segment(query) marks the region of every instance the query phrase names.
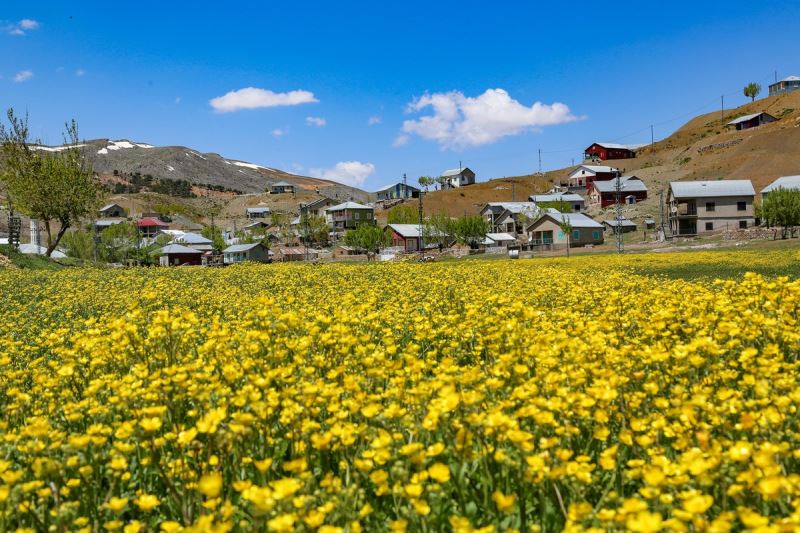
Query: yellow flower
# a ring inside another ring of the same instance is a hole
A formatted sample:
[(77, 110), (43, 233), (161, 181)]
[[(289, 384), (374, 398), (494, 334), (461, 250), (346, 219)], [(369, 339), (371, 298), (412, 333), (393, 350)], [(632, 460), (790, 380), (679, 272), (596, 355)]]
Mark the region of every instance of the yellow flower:
[(161, 418), (157, 417), (150, 418), (146, 418), (139, 421), (139, 425), (148, 433), (154, 432), (161, 428), (162, 424)]
[(450, 480), (450, 470), (448, 466), (442, 463), (435, 463), (428, 468), (428, 473), (431, 478), (440, 483), (445, 483)]
[(160, 505), (160, 501), (156, 496), (148, 494), (143, 494), (138, 496), (134, 501), (139, 508), (143, 511), (148, 512)]
[(629, 517), (626, 522), (626, 527), (631, 531), (639, 533), (652, 533), (660, 531), (662, 529), (663, 519), (659, 513), (655, 513), (644, 510)]
[(698, 494), (688, 498), (683, 502), (683, 506), (686, 511), (695, 515), (703, 514), (713, 505), (714, 499), (711, 495)]
[(223, 481), (221, 475), (217, 473), (203, 475), (197, 483), (197, 490), (207, 498), (216, 498), (219, 494), (221, 490)]
[(516, 499), (516, 496), (512, 494), (508, 495), (504, 495), (501, 491), (497, 490), (492, 493), (492, 498), (495, 504), (500, 511), (506, 512), (510, 511), (513, 507)]
[(420, 496), (423, 492), (423, 486), (417, 483), (405, 484), (404, 491), (407, 496), (411, 498), (416, 498)]
[(126, 507), (128, 502), (128, 498), (111, 497), (105, 506), (112, 511), (117, 512), (122, 511)]

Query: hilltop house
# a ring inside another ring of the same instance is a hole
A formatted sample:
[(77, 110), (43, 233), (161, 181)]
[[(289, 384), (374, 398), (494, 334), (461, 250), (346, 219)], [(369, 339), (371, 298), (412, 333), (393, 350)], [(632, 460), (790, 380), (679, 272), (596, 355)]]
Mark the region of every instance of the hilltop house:
[(743, 130), (761, 126), (761, 125), (777, 121), (777, 118), (765, 112), (761, 112), (743, 116), (728, 122), (726, 126), (730, 126), (735, 127), (736, 130)]
[(285, 181), (279, 181), (270, 185), (270, 194), (293, 193), (295, 192), (295, 185)]
[(421, 191), (419, 189), (404, 182), (398, 182), (398, 183), (382, 188), (376, 192), (377, 200), (382, 201), (401, 199), (408, 199), (413, 197)]
[(580, 212), (585, 209), (585, 201), (583, 197), (576, 193), (558, 192), (552, 192), (552, 193), (532, 195), (528, 197), (530, 201), (540, 206), (549, 207), (557, 207), (559, 211), (565, 211)]
[(270, 207), (263, 207), (260, 206), (256, 207), (250, 207), (246, 208), (246, 215), (248, 219), (263, 218), (270, 216), (271, 212)]
[(178, 244), (170, 244), (160, 249), (159, 265), (164, 266), (201, 265), (202, 257), (203, 252), (189, 247)]
[(335, 205), (339, 202), (326, 197), (322, 197), (307, 204), (300, 204), (299, 207), (300, 216), (320, 216), (325, 217), (325, 208)]
[(604, 143), (594, 143), (584, 151), (584, 159), (589, 160), (598, 159), (603, 161), (611, 159), (624, 159), (635, 158), (637, 151), (647, 144), (626, 144)]
[(683, 181), (671, 182), (668, 190), (669, 222), (671, 234), (676, 236), (695, 235), (716, 230), (743, 228), (751, 227), (754, 223), (754, 201), (755, 193), (751, 180), (717, 180), (715, 181)]
[(619, 178), (620, 191), (617, 191), (617, 179), (592, 182), (588, 192), (590, 204), (604, 208), (617, 203), (617, 196), (619, 193), (619, 202), (627, 204), (635, 203), (646, 199), (648, 190), (646, 186), (642, 180), (635, 176), (623, 176)]
[[(602, 224), (581, 213), (563, 213), (551, 208), (525, 229), (530, 243), (536, 245), (568, 244), (572, 247), (591, 245), (598, 245), (604, 242), (604, 228)], [(562, 231), (561, 226), (565, 221), (569, 223), (572, 229), (569, 237)]]
[(465, 167), (463, 168), (447, 170), (441, 174), (440, 179), (443, 189), (451, 189), (471, 185), (475, 183), (476, 175), (471, 169)]
[(770, 85), (768, 95), (772, 96), (797, 90), (800, 90), (800, 77), (796, 76), (790, 76)]
[(534, 202), (490, 202), (483, 207), (479, 213), (489, 224), (492, 232), (500, 233), (505, 232), (514, 235), (523, 233), (526, 224), (535, 219), (541, 214), (541, 211)]
[(112, 203), (106, 205), (99, 209), (99, 214), (100, 218), (114, 218), (125, 217), (126, 213), (123, 207), (116, 203)]
[(364, 223), (374, 224), (375, 220), (373, 207), (367, 205), (363, 205), (352, 201), (348, 201), (337, 205), (329, 207), (325, 209), (326, 219), (335, 237), (349, 229), (354, 229), (358, 226)]
[(568, 175), (567, 182), (568, 189), (576, 189), (589, 188), (592, 182), (608, 180), (615, 178), (619, 170), (613, 167), (598, 165), (581, 165)]
[(223, 260), (225, 265), (247, 261), (260, 262), (266, 263), (270, 261), (273, 254), (267, 247), (260, 243), (253, 243), (249, 244), (235, 244), (223, 250)]
[(762, 189), (761, 193), (762, 201), (767, 197), (769, 193), (778, 189), (795, 190), (800, 190), (800, 175), (796, 175), (792, 176), (786, 176), (780, 177)]

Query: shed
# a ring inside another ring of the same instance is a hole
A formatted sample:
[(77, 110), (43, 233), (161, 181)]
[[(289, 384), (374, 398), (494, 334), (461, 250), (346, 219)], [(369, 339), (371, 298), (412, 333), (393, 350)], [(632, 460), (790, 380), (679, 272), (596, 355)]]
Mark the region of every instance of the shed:
[(160, 249), (160, 266), (200, 265), (203, 252), (189, 247), (178, 244), (170, 244)]
[(510, 246), (516, 244), (516, 238), (510, 234), (503, 232), (498, 233), (487, 233), (484, 240), (482, 244), (486, 247), (491, 247)]
[(621, 228), (622, 233), (625, 233), (635, 231), (637, 228), (637, 224), (634, 222), (625, 218), (621, 218), (619, 221), (615, 219), (607, 220), (602, 223), (607, 227), (607, 229), (614, 231), (618, 228)]
[(318, 257), (318, 252), (312, 249), (308, 249), (301, 247), (288, 247), (284, 248), (278, 248), (277, 259), (285, 262), (311, 260), (316, 260)]
[(111, 203), (106, 205), (99, 209), (99, 213), (100, 217), (105, 218), (112, 218), (125, 217), (126, 213), (123, 207), (115, 203)]
[(777, 121), (777, 118), (765, 112), (760, 112), (739, 117), (727, 123), (727, 126), (735, 127), (736, 130), (742, 130), (760, 126), (769, 123)]

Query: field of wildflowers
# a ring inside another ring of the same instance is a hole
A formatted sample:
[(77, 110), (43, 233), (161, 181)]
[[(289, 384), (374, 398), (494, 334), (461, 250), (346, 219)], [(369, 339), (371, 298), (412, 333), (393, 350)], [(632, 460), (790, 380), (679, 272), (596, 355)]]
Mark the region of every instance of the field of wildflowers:
[[(800, 526), (800, 371), (799, 281), (749, 274), (734, 280), (682, 280), (644, 274), (647, 265), (708, 260), (708, 253), (637, 256), (634, 271), (616, 256), (545, 260), (422, 264), (241, 266), (222, 269), (0, 271), (0, 530), (47, 531), (437, 531), (676, 530), (796, 531)], [(798, 251), (724, 257), (747, 268), (797, 263)]]

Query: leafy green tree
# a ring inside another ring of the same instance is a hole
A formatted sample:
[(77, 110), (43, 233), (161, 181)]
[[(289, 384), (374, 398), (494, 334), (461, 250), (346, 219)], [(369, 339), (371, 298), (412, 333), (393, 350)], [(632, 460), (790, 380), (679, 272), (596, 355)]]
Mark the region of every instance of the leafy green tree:
[(415, 206), (409, 203), (405, 203), (394, 206), (387, 212), (387, 222), (395, 224), (412, 224), (419, 223), (419, 211)]
[(466, 216), (456, 219), (452, 225), (452, 232), (457, 241), (469, 246), (473, 249), (477, 249), (479, 245), (484, 239), (486, 234), (490, 229), (489, 223), (482, 217), (478, 215)]
[(361, 224), (356, 229), (348, 231), (345, 235), (344, 240), (345, 244), (366, 253), (368, 259), (376, 255), (391, 242), (391, 235), (374, 224)]
[(560, 230), (566, 235), (567, 239), (567, 246), (566, 250), (568, 258), (570, 254), (571, 238), (573, 227), (568, 217), (562, 215), (561, 221), (559, 225)]
[(761, 90), (761, 85), (754, 82), (752, 82), (745, 86), (743, 90), (744, 96), (751, 98), (751, 101), (754, 101), (756, 97), (760, 94)]
[(302, 242), (306, 244), (316, 244), (325, 245), (328, 241), (330, 229), (324, 217), (315, 215), (303, 214), (300, 218), (299, 231)]
[(423, 239), (425, 243), (432, 243), (437, 244), (440, 249), (450, 246), (454, 239), (454, 227), (455, 221), (448, 215), (440, 212), (430, 215), (425, 221), (423, 228)]
[(201, 235), (206, 238), (212, 240), (212, 247), (215, 252), (221, 252), (226, 246), (224, 238), (220, 227), (215, 225), (216, 226), (204, 226), (201, 231)]
[(418, 178), (418, 182), (420, 186), (426, 189), (431, 186), (433, 186), (436, 182), (435, 178), (428, 176), (421, 176)]
[(92, 232), (80, 229), (74, 231), (68, 232), (62, 237), (62, 244), (65, 249), (68, 256), (85, 260), (90, 260), (94, 258), (95, 245)]
[(781, 235), (783, 239), (794, 234), (794, 228), (800, 224), (800, 190), (779, 188), (769, 193), (764, 199), (762, 203), (756, 209), (756, 214), (761, 217), (768, 227), (781, 227)]
[(0, 148), (2, 152), (0, 179), (5, 185), (10, 204), (25, 215), (43, 222), (47, 236), (46, 254), (48, 258), (58, 245), (66, 231), (94, 212), (100, 206), (102, 189), (93, 179), (93, 172), (85, 163), (79, 147), (78, 127), (75, 121), (66, 124), (65, 141), (66, 149), (54, 152), (33, 149), (41, 142), (31, 142), (27, 116), (19, 119), (11, 108), (7, 111), (9, 126), (0, 125)]
[(101, 260), (111, 263), (124, 263), (129, 259), (136, 259), (138, 245), (140, 241), (137, 229), (133, 223), (129, 222), (123, 222), (118, 224), (114, 224), (106, 228), (100, 232), (100, 241), (98, 247), (98, 253)]

